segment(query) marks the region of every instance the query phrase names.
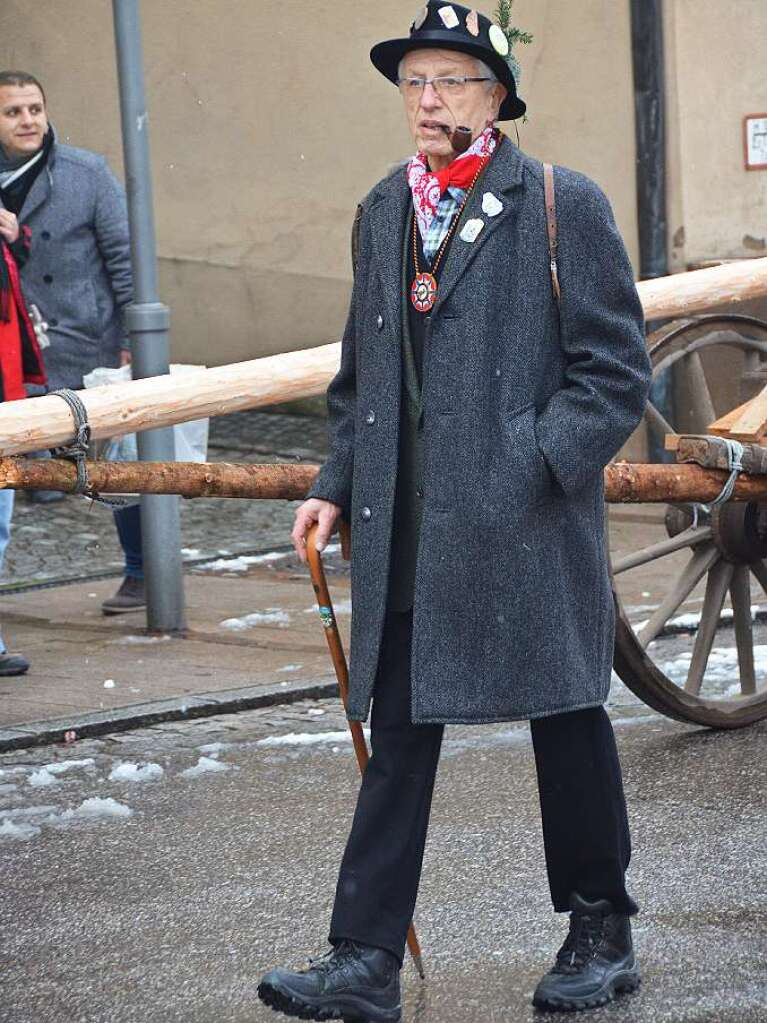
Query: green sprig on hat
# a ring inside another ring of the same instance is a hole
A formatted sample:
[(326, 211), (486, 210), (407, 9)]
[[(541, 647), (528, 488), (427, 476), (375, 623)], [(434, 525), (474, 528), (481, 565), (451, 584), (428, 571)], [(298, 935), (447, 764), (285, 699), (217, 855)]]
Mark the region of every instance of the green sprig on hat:
[(509, 54), (506, 59), (512, 71), (517, 85), (519, 85), (521, 74), (521, 67), (514, 53), (514, 47), (519, 44), (526, 45), (533, 41), (533, 35), (523, 31), (511, 24), (511, 16), (514, 0), (499, 0), (495, 16), (496, 21), (509, 42)]

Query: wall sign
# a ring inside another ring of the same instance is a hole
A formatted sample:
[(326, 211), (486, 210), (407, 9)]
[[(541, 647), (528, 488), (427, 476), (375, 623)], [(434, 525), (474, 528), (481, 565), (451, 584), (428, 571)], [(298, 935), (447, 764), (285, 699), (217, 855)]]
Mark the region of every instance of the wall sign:
[(767, 169), (767, 113), (746, 115), (744, 119), (744, 136), (745, 166), (747, 170), (754, 170)]

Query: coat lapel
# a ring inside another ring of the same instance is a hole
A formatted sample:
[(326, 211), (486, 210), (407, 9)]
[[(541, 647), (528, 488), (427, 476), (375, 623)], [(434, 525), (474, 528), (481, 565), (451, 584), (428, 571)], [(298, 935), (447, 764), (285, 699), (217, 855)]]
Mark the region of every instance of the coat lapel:
[(380, 197), (370, 207), (373, 240), (376, 258), (376, 269), (382, 282), (389, 321), (399, 325), (401, 317), (401, 267), (406, 217), (410, 202), (410, 192), (404, 168), (388, 178), (380, 188)]
[[(434, 314), (438, 312), (455, 286), (467, 271), (488, 240), (517, 209), (517, 197), (512, 193), (522, 185), (523, 163), (519, 150), (503, 135), (497, 150), (475, 187), (464, 210), (458, 225), (443, 272), (439, 277), (439, 289)], [(484, 226), (475, 241), (465, 241), (460, 234), (470, 220), (480, 220)], [(503, 204), (503, 209), (493, 217), (483, 212), (483, 198), (486, 193), (490, 193)]]
[(29, 218), (37, 209), (41, 205), (48, 199), (51, 189), (51, 183), (50, 178), (51, 170), (49, 166), (45, 166), (38, 175), (32, 185), (28, 193), (23, 206), (20, 212), (19, 219), (24, 222), (27, 222)]

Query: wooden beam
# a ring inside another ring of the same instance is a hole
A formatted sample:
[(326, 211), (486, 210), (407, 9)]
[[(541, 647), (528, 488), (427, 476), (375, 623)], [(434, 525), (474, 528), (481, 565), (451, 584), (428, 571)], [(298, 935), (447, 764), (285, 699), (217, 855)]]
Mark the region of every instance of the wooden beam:
[[(78, 392), (88, 413), (94, 439), (108, 437), (277, 403), (323, 393), (339, 366), (340, 344), (334, 344), (211, 369), (205, 369), (171, 377), (162, 376)], [(767, 294), (767, 257), (643, 282), (637, 286), (647, 319), (675, 317)], [(66, 404), (55, 395), (0, 404), (0, 457), (53, 447), (70, 442), (74, 435), (72, 415)], [(378, 337), (366, 340), (371, 344), (385, 343)]]
[[(278, 464), (94, 462), (88, 464), (89, 477), (95, 490), (101, 493), (131, 493), (178, 494), (187, 498), (204, 497), (296, 500), (304, 498), (320, 467), (313, 465)], [(613, 463), (605, 469), (606, 500), (610, 503), (648, 503), (707, 502), (718, 496), (728, 476), (728, 472), (691, 465)], [(0, 489), (51, 489), (73, 492), (76, 481), (75, 467), (71, 462), (60, 460), (30, 460), (15, 458), (0, 458)], [(733, 499), (737, 501), (763, 501), (767, 499), (767, 476), (741, 476), (737, 482)]]

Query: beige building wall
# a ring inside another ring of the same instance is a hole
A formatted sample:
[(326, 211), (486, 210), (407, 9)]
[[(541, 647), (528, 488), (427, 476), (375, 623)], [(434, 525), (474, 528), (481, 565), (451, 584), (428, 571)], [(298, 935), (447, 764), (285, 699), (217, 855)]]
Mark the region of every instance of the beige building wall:
[[(419, 0), (311, 0), (233, 0), (225, 5), (215, 0), (144, 0), (142, 7), (163, 299), (172, 307), (173, 359), (219, 364), (336, 340), (343, 326), (350, 287), (349, 230), (356, 202), (391, 166), (411, 152), (397, 91), (371, 67), (367, 54), (374, 41), (406, 32)], [(761, 254), (764, 245), (767, 172), (744, 172), (740, 135), (742, 114), (767, 109), (767, 83), (756, 41), (767, 37), (767, 4), (762, 0), (734, 0), (723, 32), (720, 0), (666, 0), (669, 107), (670, 246), (674, 269), (702, 259)], [(628, 0), (515, 0), (516, 23), (535, 34), (534, 44), (521, 50), (521, 93), (529, 103), (529, 121), (519, 125), (522, 147), (532, 155), (571, 166), (594, 177), (607, 192), (635, 264), (637, 252), (633, 86)], [(104, 0), (1, 0), (2, 64), (30, 69), (45, 81), (52, 119), (62, 140), (102, 152), (122, 174), (111, 5)], [(514, 125), (504, 127), (516, 141)]]
[(767, 170), (747, 171), (744, 165), (743, 116), (767, 111), (767, 81), (762, 50), (767, 39), (767, 3), (763, 0), (736, 0), (728, 6), (724, 23), (720, 0), (674, 0), (666, 6), (666, 41), (669, 89), (670, 256), (674, 271), (714, 259), (759, 257), (767, 255)]
[[(418, 0), (394, 0), (382, 5), (363, 0), (233, 0), (225, 5), (213, 0), (146, 2), (142, 4), (156, 209), (163, 295), (172, 308), (173, 358), (217, 364), (336, 340), (343, 326), (350, 288), (349, 229), (357, 200), (397, 161), (412, 153), (397, 91), (371, 67), (367, 54), (374, 41), (406, 33)], [(530, 119), (520, 127), (522, 147), (532, 154), (575, 167), (595, 177), (610, 195), (632, 254), (636, 252), (633, 119), (628, 5), (602, 0), (574, 5), (568, 0), (516, 0), (517, 23), (535, 34), (534, 45), (524, 48), (522, 93), (529, 103)], [(46, 84), (51, 116), (61, 139), (104, 153), (121, 174), (119, 119), (110, 5), (104, 0), (36, 0), (3, 0), (0, 11), (3, 64), (33, 70)]]

